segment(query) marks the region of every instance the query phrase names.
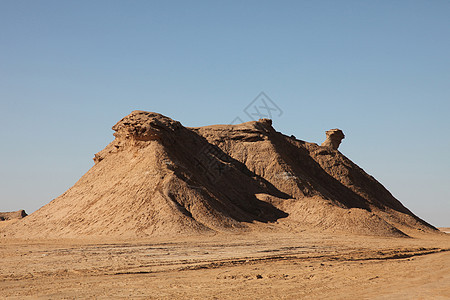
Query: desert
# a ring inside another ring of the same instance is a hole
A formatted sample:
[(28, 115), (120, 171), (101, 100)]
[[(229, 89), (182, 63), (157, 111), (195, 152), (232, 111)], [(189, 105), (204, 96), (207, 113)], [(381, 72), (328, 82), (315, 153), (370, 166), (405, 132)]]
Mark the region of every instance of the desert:
[(93, 1), (1, 0), (0, 11), (0, 299), (380, 299), (450, 299), (450, 55), (450, 1), (331, 1), (266, 1), (97, 0)]
[(175, 299), (324, 299), (447, 299), (449, 294), (450, 260), (448, 238), (423, 236), (407, 239), (317, 234), (285, 234), (269, 232), (264, 234), (188, 237), (173, 239), (103, 240), (2, 240), (0, 284), (1, 297), (11, 299), (78, 299), (82, 298)]
[(385, 187), (346, 157), (338, 149), (345, 136), (340, 129), (326, 131), (326, 139), (320, 146), (277, 132), (270, 118), (233, 125), (216, 125), (191, 128), (161, 114), (143, 111), (134, 111), (113, 125), (115, 139), (94, 157), (95, 165), (67, 191), (28, 217), (24, 211), (4, 214), (0, 226), (0, 297), (10, 299), (86, 298), (181, 299), (450, 299), (450, 241), (449, 228), (436, 228), (420, 218), (400, 203)]

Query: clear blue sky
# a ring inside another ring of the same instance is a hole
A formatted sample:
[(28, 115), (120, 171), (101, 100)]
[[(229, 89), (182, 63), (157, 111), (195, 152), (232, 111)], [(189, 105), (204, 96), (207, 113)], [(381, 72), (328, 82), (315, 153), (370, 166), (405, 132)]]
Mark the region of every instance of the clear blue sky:
[(386, 186), (398, 199), (419, 216), (437, 226), (450, 226), (450, 0), (419, 1), (311, 1), (46, 1), (0, 0), (0, 211), (23, 209), (32, 212), (58, 196), (75, 183), (93, 164), (92, 157), (113, 139), (111, 127), (122, 117), (136, 109), (160, 112), (189, 126), (228, 123), (238, 116), (245, 118), (243, 110), (262, 90), (284, 111), (282, 116), (274, 117), (274, 128), (308, 141), (322, 143), (327, 129), (340, 128), (347, 134), (340, 150)]

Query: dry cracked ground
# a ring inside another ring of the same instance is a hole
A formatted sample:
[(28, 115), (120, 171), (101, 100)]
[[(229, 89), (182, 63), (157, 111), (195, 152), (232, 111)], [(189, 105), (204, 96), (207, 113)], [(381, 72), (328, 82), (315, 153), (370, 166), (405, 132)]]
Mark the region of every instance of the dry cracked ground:
[(450, 299), (450, 235), (419, 235), (413, 238), (387, 238), (302, 232), (294, 234), (267, 232), (235, 235), (190, 236), (181, 238), (125, 240), (40, 240), (0, 239), (0, 298), (17, 299), (78, 299), (82, 298), (111, 299), (277, 299)]

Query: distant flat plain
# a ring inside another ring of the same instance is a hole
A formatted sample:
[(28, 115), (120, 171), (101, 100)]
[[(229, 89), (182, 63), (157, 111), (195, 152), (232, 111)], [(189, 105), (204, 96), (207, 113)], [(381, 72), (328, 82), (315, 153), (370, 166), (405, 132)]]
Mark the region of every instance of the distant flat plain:
[[(196, 299), (414, 299), (450, 299), (450, 234), (419, 234), (411, 238), (386, 238), (367, 236), (337, 235), (314, 232), (283, 233), (279, 232), (254, 232), (243, 234), (219, 234), (207, 236), (192, 236), (125, 240), (91, 239), (66, 240), (0, 239), (0, 298), (23, 299), (73, 298)], [(441, 228), (448, 232), (450, 228)]]

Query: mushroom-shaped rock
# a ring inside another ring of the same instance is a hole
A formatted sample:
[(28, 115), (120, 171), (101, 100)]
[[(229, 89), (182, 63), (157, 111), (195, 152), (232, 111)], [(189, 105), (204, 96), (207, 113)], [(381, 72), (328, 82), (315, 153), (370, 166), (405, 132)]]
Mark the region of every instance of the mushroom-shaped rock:
[(322, 144), (321, 146), (329, 147), (335, 150), (337, 150), (343, 138), (344, 140), (345, 136), (342, 130), (338, 129), (332, 129), (327, 131), (326, 132), (326, 139)]

